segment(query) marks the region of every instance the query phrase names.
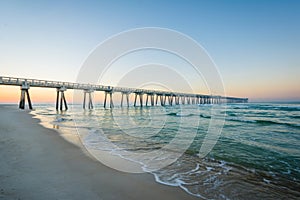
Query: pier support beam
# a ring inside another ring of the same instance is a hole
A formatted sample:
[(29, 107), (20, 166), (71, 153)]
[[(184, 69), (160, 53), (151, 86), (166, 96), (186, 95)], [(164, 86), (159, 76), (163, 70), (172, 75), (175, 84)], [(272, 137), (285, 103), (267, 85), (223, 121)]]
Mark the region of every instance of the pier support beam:
[(140, 102), (140, 107), (143, 107), (143, 93), (135, 93), (134, 107), (136, 107), (137, 103), (136, 104), (137, 98), (137, 96), (139, 96)]
[(104, 108), (106, 108), (107, 100), (107, 96), (109, 93), (110, 103), (110, 108), (113, 108), (114, 106), (112, 96), (112, 91), (105, 91), (104, 106)]
[(148, 100), (150, 95), (148, 94), (146, 94), (146, 106), (148, 106)]
[(126, 96), (127, 107), (129, 107), (129, 93), (125, 92), (122, 92), (121, 101), (121, 107), (123, 107), (123, 103), (124, 95)]
[(25, 107), (25, 96), (27, 96), (27, 98), (29, 109), (32, 109), (31, 99), (30, 98), (29, 91), (28, 91), (30, 87), (29, 86), (25, 80), (23, 83), (22, 81), (22, 86), (20, 87), (21, 89), (21, 95), (20, 99), (19, 106), (20, 109), (24, 109)]
[(160, 95), (160, 100), (161, 106), (165, 106), (166, 98), (166, 96), (164, 95)]
[[(159, 104), (158, 103), (158, 98), (160, 101), (161, 106), (165, 106), (166, 100), (166, 95), (162, 94), (156, 94), (156, 98), (155, 105)], [(154, 97), (153, 95), (153, 99), (154, 101)]]
[(157, 105), (159, 96), (160, 95), (156, 94), (156, 98), (155, 105)]
[(89, 97), (88, 104), (88, 109), (93, 109), (92, 96), (92, 92), (93, 94), (94, 90), (84, 90), (84, 94), (83, 105), (83, 109), (85, 109), (86, 103), (86, 96), (88, 93), (88, 99)]
[[(62, 112), (63, 108), (63, 104), (64, 102), (65, 110), (68, 110), (68, 108), (64, 93), (66, 90), (66, 89), (64, 86), (60, 88), (57, 88), (57, 92), (56, 105), (56, 110), (58, 110), (60, 106), (60, 109)], [(61, 94), (60, 97), (60, 105), (59, 102), (59, 93)]]
[(148, 106), (148, 100), (150, 97), (151, 106), (154, 106), (154, 94), (150, 93), (151, 94), (147, 94), (146, 99), (146, 106)]
[(175, 104), (178, 105), (179, 105), (179, 96), (175, 96)]
[(154, 106), (154, 94), (151, 94), (151, 98), (150, 96), (151, 100), (151, 106)]
[(190, 97), (187, 97), (187, 104), (190, 104)]
[(195, 97), (192, 97), (192, 104), (195, 104)]
[(171, 96), (168, 96), (168, 102), (171, 107), (173, 103), (173, 95), (169, 95)]
[(181, 104), (183, 104), (184, 106), (185, 102), (185, 96), (181, 96)]

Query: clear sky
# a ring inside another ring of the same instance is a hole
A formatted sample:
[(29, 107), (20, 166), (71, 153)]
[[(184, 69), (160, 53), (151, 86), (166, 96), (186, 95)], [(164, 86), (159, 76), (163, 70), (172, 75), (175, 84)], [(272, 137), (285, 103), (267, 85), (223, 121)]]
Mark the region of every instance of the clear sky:
[[(0, 5), (0, 75), (7, 76), (69, 81), (74, 82), (81, 66), (91, 51), (101, 42), (113, 35), (129, 29), (145, 27), (160, 27), (173, 29), (190, 36), (205, 48), (213, 59), (220, 71), (224, 81), (227, 94), (233, 96), (243, 96), (248, 97), (252, 100), (300, 100), (300, 1), (294, 0), (255, 0), (243, 1), (235, 0), (217, 1), (213, 0), (207, 1), (163, 1), (159, 0), (115, 1), (27, 1), (1, 0)], [(12, 88), (0, 86), (0, 102), (17, 102), (19, 98), (19, 88)], [(41, 98), (42, 90), (32, 89), (33, 95), (40, 101), (45, 101), (46, 97)], [(48, 89), (46, 93), (53, 95)]]

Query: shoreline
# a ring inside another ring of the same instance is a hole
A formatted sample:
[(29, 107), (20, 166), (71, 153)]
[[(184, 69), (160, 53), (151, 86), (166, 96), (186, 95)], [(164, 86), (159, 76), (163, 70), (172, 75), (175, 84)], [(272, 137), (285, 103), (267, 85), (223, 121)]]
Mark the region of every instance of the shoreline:
[(0, 136), (0, 199), (103, 199), (189, 199), (200, 199), (187, 193), (180, 188), (160, 184), (155, 181), (153, 175), (148, 173), (142, 174), (131, 174), (119, 171), (109, 168), (90, 156), (81, 148), (63, 139), (57, 131), (53, 129), (46, 128), (40, 124), (40, 120), (33, 118), (34, 116), (27, 111), (23, 111), (8, 105), (0, 105), (0, 125), (1, 129)]

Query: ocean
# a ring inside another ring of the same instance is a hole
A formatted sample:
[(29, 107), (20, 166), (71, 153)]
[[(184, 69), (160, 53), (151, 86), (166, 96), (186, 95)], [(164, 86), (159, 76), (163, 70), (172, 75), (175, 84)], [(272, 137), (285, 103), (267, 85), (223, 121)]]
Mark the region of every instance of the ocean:
[[(54, 105), (35, 105), (35, 110), (31, 112), (44, 123), (47, 127), (59, 129), (62, 133), (72, 134), (79, 137), (85, 148), (97, 159), (108, 166), (118, 170), (139, 173), (143, 171), (153, 174), (156, 181), (162, 184), (179, 187), (191, 195), (204, 199), (300, 199), (300, 103), (247, 103), (245, 104), (197, 105), (187, 105), (143, 107), (116, 107), (112, 109), (104, 109), (102, 105), (95, 105), (95, 110), (83, 110), (81, 105), (71, 105), (69, 111), (57, 112)], [(200, 156), (200, 150), (205, 144), (209, 145), (206, 156)], [(222, 130), (217, 135), (213, 133), (218, 130)], [(213, 129), (216, 125), (220, 129)]]

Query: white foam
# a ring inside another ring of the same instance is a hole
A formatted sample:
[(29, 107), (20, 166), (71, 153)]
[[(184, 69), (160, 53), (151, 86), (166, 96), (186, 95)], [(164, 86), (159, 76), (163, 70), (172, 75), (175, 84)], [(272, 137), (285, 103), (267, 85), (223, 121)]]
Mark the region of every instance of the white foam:
[(271, 181), (267, 179), (263, 178), (263, 181), (268, 184), (270, 184)]
[(189, 194), (193, 196), (195, 196), (203, 199), (207, 199), (206, 197), (202, 196), (203, 195), (196, 193), (198, 194), (192, 193), (192, 192), (188, 190), (189, 189), (185, 187), (182, 185), (187, 185), (190, 183), (187, 183), (179, 179), (175, 179), (175, 183), (167, 182), (161, 180), (157, 174), (153, 173), (150, 173), (154, 175), (155, 179), (155, 181), (161, 184), (171, 186), (179, 187)]
[(206, 167), (206, 169), (208, 172), (212, 170), (213, 169), (215, 168), (212, 167)]

